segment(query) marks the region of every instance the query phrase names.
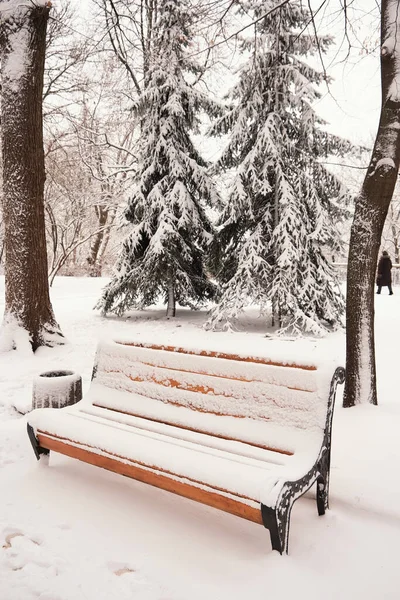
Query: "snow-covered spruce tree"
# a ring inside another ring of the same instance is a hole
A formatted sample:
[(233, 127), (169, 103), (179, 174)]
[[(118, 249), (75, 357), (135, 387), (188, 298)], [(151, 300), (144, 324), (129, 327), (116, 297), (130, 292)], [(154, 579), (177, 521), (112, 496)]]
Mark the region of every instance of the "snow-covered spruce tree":
[(189, 132), (197, 128), (199, 111), (216, 112), (217, 106), (203, 93), (195, 89), (184, 77), (196, 76), (199, 68), (186, 51), (190, 45), (192, 12), (188, 0), (168, 0), (160, 4), (153, 48), (144, 90), (138, 101), (137, 111), (141, 118), (141, 133), (139, 145), (138, 168), (133, 184), (132, 194), (124, 216), (133, 225), (123, 244), (113, 277), (97, 306), (105, 313), (112, 312), (120, 314), (131, 308), (142, 308), (155, 303), (161, 294), (167, 302), (167, 316), (175, 316), (175, 302), (192, 307), (215, 296), (216, 287), (208, 278), (205, 267), (207, 248), (213, 236), (213, 228), (205, 212), (205, 204), (214, 205), (218, 199), (213, 183), (207, 172), (207, 166), (192, 143)]
[[(323, 121), (316, 115), (312, 105), (319, 95), (316, 85), (323, 81), (324, 75), (305, 62), (307, 57), (316, 51), (316, 41), (304, 32), (310, 20), (310, 13), (299, 0), (282, 5), (278, 0), (253, 0), (245, 3), (247, 14), (251, 11), (255, 19), (268, 15), (257, 23), (255, 37), (243, 42), (243, 49), (250, 52), (250, 57), (241, 70), (238, 82), (231, 93), (232, 109), (217, 121), (211, 131), (214, 135), (230, 132), (230, 140), (217, 165), (219, 169), (234, 169), (234, 179), (219, 223), (218, 252), (214, 257), (214, 269), (222, 284), (221, 302), (213, 309), (208, 323), (210, 327), (229, 326), (247, 304), (251, 302), (264, 308), (271, 303), (273, 315), (282, 330), (322, 333), (327, 324), (333, 325), (339, 322), (344, 311), (344, 302), (331, 262), (331, 256), (340, 250), (340, 238), (337, 225), (345, 214), (343, 207), (346, 193), (339, 180), (322, 165), (320, 160), (330, 154), (342, 154), (351, 148), (349, 143), (322, 130)], [(332, 41), (327, 36), (318, 39), (319, 50), (324, 51)]]
[(5, 228), (5, 311), (1, 334), (1, 349), (12, 348), (29, 341), (34, 351), (42, 345), (53, 345), (62, 341), (60, 331), (55, 319), (50, 301), (47, 268), (44, 210), (44, 190), (45, 174), (43, 140), (42, 99), (47, 23), (51, 2), (43, 0), (11, 0), (0, 3), (1, 100), (2, 155), (3, 165), (3, 212)]

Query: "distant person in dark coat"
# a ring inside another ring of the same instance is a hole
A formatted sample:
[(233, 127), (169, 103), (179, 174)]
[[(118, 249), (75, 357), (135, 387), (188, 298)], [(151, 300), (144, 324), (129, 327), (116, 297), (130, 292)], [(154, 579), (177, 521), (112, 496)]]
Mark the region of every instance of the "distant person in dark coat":
[(377, 274), (377, 278), (376, 282), (378, 287), (377, 295), (381, 293), (381, 288), (387, 286), (389, 289), (389, 295), (393, 295), (392, 286), (392, 280), (391, 275), (392, 263), (387, 251), (383, 251), (383, 252), (378, 264)]

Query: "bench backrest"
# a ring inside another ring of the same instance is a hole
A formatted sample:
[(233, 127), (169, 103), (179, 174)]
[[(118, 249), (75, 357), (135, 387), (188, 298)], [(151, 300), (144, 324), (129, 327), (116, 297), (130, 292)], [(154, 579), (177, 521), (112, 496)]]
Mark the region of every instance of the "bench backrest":
[(241, 419), (247, 418), (261, 422), (270, 422), (297, 429), (323, 432), (326, 422), (329, 392), (330, 377), (323, 377), (315, 364), (284, 363), (280, 361), (261, 357), (251, 357), (205, 350), (199, 351), (177, 347), (145, 344), (138, 342), (102, 342), (98, 348), (95, 361), (94, 382), (114, 389), (132, 392), (146, 398), (212, 415), (227, 415)]

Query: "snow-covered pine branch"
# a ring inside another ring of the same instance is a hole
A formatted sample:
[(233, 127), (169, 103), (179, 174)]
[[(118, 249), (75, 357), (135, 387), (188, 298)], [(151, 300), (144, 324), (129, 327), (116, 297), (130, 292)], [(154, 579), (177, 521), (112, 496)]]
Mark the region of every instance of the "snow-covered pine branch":
[(190, 134), (198, 126), (199, 112), (216, 113), (220, 107), (192, 85), (190, 79), (199, 70), (196, 62), (188, 56), (188, 48), (192, 38), (191, 23), (193, 13), (187, 0), (168, 0), (160, 5), (154, 40), (143, 92), (134, 107), (141, 120), (141, 133), (138, 149), (138, 164), (132, 185), (131, 196), (124, 216), (133, 226), (124, 242), (112, 280), (106, 288), (97, 306), (105, 313), (112, 311), (120, 314), (131, 308), (140, 308), (155, 303), (161, 294), (168, 302), (168, 315), (175, 315), (175, 302), (192, 307), (215, 296), (216, 288), (207, 276), (206, 267), (207, 251), (214, 234), (213, 227), (206, 213), (206, 206), (216, 206), (219, 202), (218, 194), (208, 173), (207, 165), (193, 145)]
[[(214, 244), (215, 253), (213, 267), (223, 287), (220, 302), (212, 312), (208, 325), (212, 327), (229, 326), (247, 302), (257, 303), (263, 308), (270, 305), (281, 329), (321, 333), (326, 327), (340, 323), (344, 310), (344, 303), (335, 274), (330, 264), (330, 252), (340, 249), (340, 237), (336, 226), (346, 214), (345, 204), (348, 194), (341, 182), (320, 163), (321, 158), (333, 153), (342, 155), (351, 148), (351, 144), (320, 129), (323, 123), (313, 110), (313, 102), (320, 96), (316, 85), (323, 81), (325, 76), (307, 63), (307, 56), (315, 52), (318, 46), (305, 31), (311, 16), (300, 0), (288, 3), (258, 22), (255, 38), (245, 40), (243, 47), (251, 53), (231, 94), (232, 108), (212, 127), (212, 134), (230, 132), (230, 139), (217, 164), (218, 169), (237, 169), (226, 204), (219, 222), (218, 244)], [(278, 5), (277, 0), (251, 0), (245, 3), (247, 13), (255, 18)], [(318, 49), (326, 49), (332, 41), (329, 36), (319, 39)]]

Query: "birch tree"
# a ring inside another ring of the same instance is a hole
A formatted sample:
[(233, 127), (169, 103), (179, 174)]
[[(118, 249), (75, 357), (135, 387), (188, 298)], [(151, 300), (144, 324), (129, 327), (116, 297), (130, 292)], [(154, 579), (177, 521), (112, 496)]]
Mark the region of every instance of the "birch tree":
[(62, 336), (54, 315), (49, 295), (44, 212), (44, 189), (45, 175), (43, 141), (42, 97), (47, 24), (51, 3), (44, 0), (27, 1), (21, 0), (11, 0), (0, 4), (0, 45), (2, 72), (1, 107), (3, 172), (3, 215), (5, 227), (4, 241), (5, 247), (5, 311), (2, 329), (2, 348), (12, 348), (18, 346), (18, 341), (29, 338), (33, 351), (44, 345), (53, 345), (61, 341)]

